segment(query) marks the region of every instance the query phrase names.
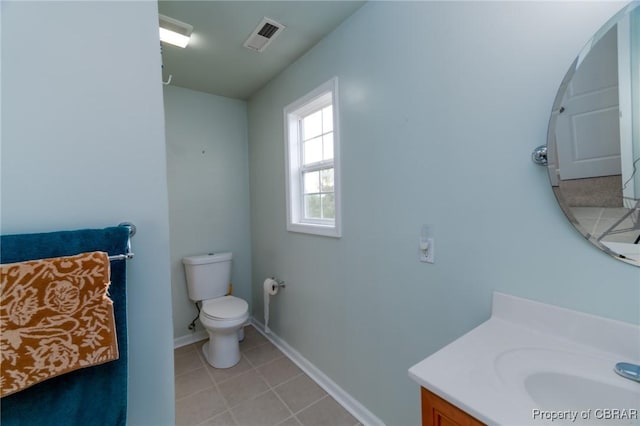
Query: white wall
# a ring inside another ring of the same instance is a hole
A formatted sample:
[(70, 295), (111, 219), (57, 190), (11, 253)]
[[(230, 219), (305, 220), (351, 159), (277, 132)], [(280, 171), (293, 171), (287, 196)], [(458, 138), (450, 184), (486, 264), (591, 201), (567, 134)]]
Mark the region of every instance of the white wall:
[[(233, 254), (232, 280), (234, 295), (251, 302), (251, 269), (250, 250), (247, 118), (245, 102), (172, 86), (165, 86), (164, 93), (166, 123), (169, 202), (174, 333), (177, 343), (183, 342), (193, 336), (187, 326), (198, 314), (193, 302), (188, 299), (182, 257), (230, 250)], [(197, 322), (198, 331), (203, 332), (202, 326)]]
[(113, 226), (126, 219), (136, 224), (138, 231), (132, 241), (135, 258), (127, 263), (128, 295), (129, 381), (128, 425), (174, 425), (174, 398), (167, 188), (160, 63), (157, 29), (157, 4), (153, 2), (18, 2), (2, 1), (2, 146), (1, 193), (2, 233), (25, 233)]
[[(534, 147), (545, 143), (550, 109), (560, 82), (577, 53), (596, 30), (624, 4), (602, 2), (369, 2), (324, 40), (249, 100), (250, 187), (252, 214), (252, 254), (254, 317), (262, 319), (261, 282), (273, 274), (288, 283), (270, 305), (272, 330), (390, 426), (419, 424), (419, 389), (406, 375), (409, 367), (489, 318), (493, 290), (634, 323), (640, 323), (640, 269), (610, 258), (586, 242), (564, 216), (551, 191), (546, 170), (533, 164), (530, 157)], [(343, 238), (335, 239), (286, 232), (283, 107), (334, 76), (338, 76), (340, 92), (343, 204)], [(418, 241), (422, 224), (433, 224), (436, 246), (436, 264), (418, 263)]]

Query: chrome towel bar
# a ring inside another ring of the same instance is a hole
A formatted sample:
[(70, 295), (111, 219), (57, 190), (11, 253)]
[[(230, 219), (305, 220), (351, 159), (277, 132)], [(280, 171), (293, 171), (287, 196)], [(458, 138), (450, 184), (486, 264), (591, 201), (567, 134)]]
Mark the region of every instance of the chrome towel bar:
[(117, 225), (122, 226), (129, 228), (129, 237), (127, 242), (127, 246), (126, 253), (117, 255), (113, 255), (108, 257), (109, 261), (128, 260), (133, 258), (134, 254), (131, 250), (131, 239), (135, 234), (137, 230), (136, 226), (130, 222), (123, 222)]

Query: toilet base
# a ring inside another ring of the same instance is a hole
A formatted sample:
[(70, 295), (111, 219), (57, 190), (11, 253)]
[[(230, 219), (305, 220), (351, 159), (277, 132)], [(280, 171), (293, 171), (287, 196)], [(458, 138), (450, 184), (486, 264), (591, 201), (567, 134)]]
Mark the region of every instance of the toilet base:
[(239, 340), (244, 340), (244, 331), (242, 326), (236, 333), (215, 334), (209, 333), (209, 340), (203, 344), (202, 351), (206, 361), (215, 368), (223, 369), (235, 366), (240, 360)]

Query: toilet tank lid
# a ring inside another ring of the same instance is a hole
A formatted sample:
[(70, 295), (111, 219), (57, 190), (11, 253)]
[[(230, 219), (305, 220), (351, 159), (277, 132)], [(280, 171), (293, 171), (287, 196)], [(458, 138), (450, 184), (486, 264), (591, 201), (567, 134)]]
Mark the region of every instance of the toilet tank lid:
[(232, 259), (232, 253), (209, 253), (211, 254), (183, 257), (183, 264), (194, 265), (205, 264), (229, 261)]

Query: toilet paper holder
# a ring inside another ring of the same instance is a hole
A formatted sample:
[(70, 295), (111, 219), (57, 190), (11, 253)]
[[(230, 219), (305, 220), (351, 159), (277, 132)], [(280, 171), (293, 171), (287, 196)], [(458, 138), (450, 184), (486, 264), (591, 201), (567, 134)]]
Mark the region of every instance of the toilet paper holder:
[(279, 289), (281, 288), (285, 288), (286, 286), (284, 281), (282, 280), (276, 279), (275, 277), (271, 277), (272, 280), (276, 282), (276, 284)]

